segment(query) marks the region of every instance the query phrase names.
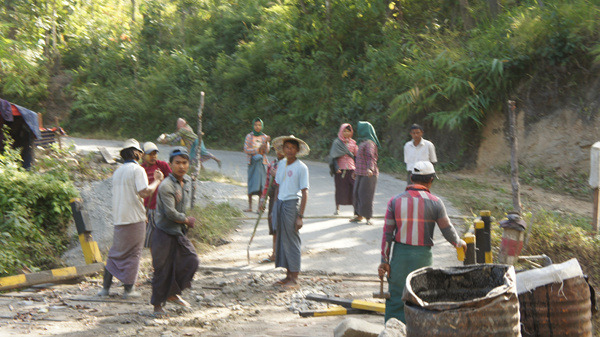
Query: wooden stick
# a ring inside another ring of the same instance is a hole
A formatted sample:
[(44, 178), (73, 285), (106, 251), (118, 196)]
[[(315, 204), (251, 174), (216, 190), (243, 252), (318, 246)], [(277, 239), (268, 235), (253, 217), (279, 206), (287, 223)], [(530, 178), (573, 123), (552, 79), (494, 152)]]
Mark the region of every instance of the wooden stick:
[(519, 179), (518, 175), (519, 171), (518, 164), (518, 143), (516, 125), (516, 106), (515, 101), (509, 100), (508, 102), (509, 132), (511, 147), (511, 179), (512, 191), (513, 207), (515, 211), (521, 213), (520, 190)]

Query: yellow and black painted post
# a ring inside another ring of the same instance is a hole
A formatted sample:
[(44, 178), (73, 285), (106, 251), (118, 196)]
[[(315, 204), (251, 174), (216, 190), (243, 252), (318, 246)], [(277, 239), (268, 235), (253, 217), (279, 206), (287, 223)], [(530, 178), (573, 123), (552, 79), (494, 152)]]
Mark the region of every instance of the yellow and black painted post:
[(86, 264), (102, 262), (102, 258), (98, 246), (97, 242), (94, 241), (91, 234), (92, 230), (89, 219), (86, 212), (83, 207), (83, 202), (77, 198), (76, 199), (72, 199), (70, 203), (78, 234)]
[(68, 267), (49, 270), (34, 273), (14, 275), (0, 278), (0, 291), (8, 290), (18, 288), (39, 284), (48, 283), (54, 283), (60, 281), (93, 274), (100, 272), (104, 269), (104, 263), (94, 263), (76, 267)]
[(475, 240), (475, 236), (471, 233), (467, 233), (463, 236), (463, 240), (467, 243), (467, 248), (465, 252), (462, 247), (457, 247), (457, 254), (458, 260), (463, 262), (464, 265), (471, 265), (476, 263), (476, 255)]
[(362, 310), (374, 312), (385, 312), (385, 303), (380, 303), (361, 300), (346, 299), (340, 298), (334, 298), (323, 295), (315, 294), (308, 294), (305, 299), (311, 300), (330, 303), (334, 304), (339, 305), (345, 308), (361, 309)]
[(480, 213), (480, 219), (475, 221), (475, 235), (476, 251), (477, 263), (493, 263), (493, 257), (491, 249), (491, 212), (488, 210), (482, 210)]
[(330, 316), (334, 316), (352, 314), (367, 314), (371, 312), (359, 309), (347, 308), (340, 306), (334, 306), (332, 307), (320, 310), (304, 311), (300, 311), (299, 314), (302, 317), (315, 317)]

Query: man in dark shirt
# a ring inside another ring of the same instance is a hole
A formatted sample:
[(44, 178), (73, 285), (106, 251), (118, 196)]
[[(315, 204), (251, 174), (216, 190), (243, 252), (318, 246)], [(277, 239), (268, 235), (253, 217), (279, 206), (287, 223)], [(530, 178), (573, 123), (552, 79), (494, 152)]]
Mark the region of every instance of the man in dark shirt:
[[(154, 180), (154, 171), (159, 170), (163, 173), (164, 177), (167, 177), (172, 171), (168, 163), (164, 161), (158, 160), (158, 148), (153, 142), (146, 142), (143, 145), (144, 156), (143, 154), (143, 162), (141, 165), (145, 170), (148, 177), (148, 183), (152, 184)], [(156, 227), (155, 222), (156, 200), (158, 192), (158, 188), (151, 196), (144, 199), (144, 205), (146, 209), (147, 218), (145, 242), (144, 243), (144, 247), (150, 247), (152, 233)]]
[(162, 316), (166, 314), (163, 308), (166, 301), (182, 306), (189, 307), (188, 303), (179, 296), (185, 288), (189, 288), (199, 264), (199, 260), (192, 243), (185, 235), (188, 229), (194, 227), (196, 219), (184, 213), (191, 205), (191, 195), (192, 191), (191, 180), (187, 174), (190, 164), (190, 158), (186, 148), (176, 148), (170, 154), (169, 160), (172, 172), (159, 187), (157, 198), (156, 223), (156, 229), (152, 236), (151, 250), (154, 270), (151, 303), (154, 307), (154, 316)]

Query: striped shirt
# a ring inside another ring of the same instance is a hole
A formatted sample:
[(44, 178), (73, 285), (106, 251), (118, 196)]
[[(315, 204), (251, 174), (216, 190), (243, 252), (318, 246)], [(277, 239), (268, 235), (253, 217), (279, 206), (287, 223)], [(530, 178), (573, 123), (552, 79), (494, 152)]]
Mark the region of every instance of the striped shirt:
[(357, 175), (366, 176), (369, 174), (367, 172), (369, 168), (373, 173), (374, 176), (378, 176), (379, 172), (377, 164), (378, 156), (378, 152), (376, 144), (372, 140), (367, 140), (360, 143), (356, 157), (356, 167), (355, 172)]
[[(246, 135), (243, 151), (247, 154), (248, 160), (248, 164), (250, 164), (253, 156), (258, 154), (259, 147), (266, 143), (267, 145), (266, 154), (270, 150), (269, 144), (267, 140), (267, 135), (264, 134), (259, 136), (254, 136), (252, 132)], [(267, 165), (268, 163), (265, 155), (263, 153), (263, 164)]]
[[(385, 220), (382, 242), (382, 262), (389, 262), (390, 250), (392, 241), (414, 246), (433, 246), (433, 238), (434, 228), (439, 219), (447, 218), (447, 213), (444, 205), (441, 199), (430, 193), (426, 187), (419, 185), (411, 185), (407, 187), (406, 191), (390, 199), (388, 203)], [(449, 226), (440, 229), (447, 241), (456, 246), (459, 240), (458, 236), (453, 226), (448, 222)]]

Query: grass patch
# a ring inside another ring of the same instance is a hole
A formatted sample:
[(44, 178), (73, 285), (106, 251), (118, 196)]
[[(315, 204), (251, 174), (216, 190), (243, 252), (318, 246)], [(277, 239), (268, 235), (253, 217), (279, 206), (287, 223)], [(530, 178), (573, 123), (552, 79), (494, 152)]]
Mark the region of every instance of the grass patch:
[[(525, 165), (519, 164), (519, 177), (520, 183), (538, 187), (552, 192), (571, 195), (580, 199), (590, 199), (590, 188), (588, 184), (588, 175), (585, 173), (577, 172), (570, 174), (562, 174), (553, 169), (539, 165)], [(510, 178), (510, 164), (506, 164), (494, 167), (493, 171)]]
[(212, 203), (204, 207), (196, 207), (189, 211), (189, 215), (194, 216), (197, 220), (196, 226), (188, 232), (188, 235), (200, 253), (208, 251), (211, 247), (222, 244), (224, 240), (239, 224), (239, 223), (231, 219), (235, 217), (240, 217), (244, 214), (238, 208), (228, 203), (220, 203), (218, 204)]
[(198, 180), (203, 181), (211, 181), (220, 183), (224, 183), (239, 186), (245, 186), (244, 184), (232, 178), (215, 171), (203, 169), (200, 173)]

